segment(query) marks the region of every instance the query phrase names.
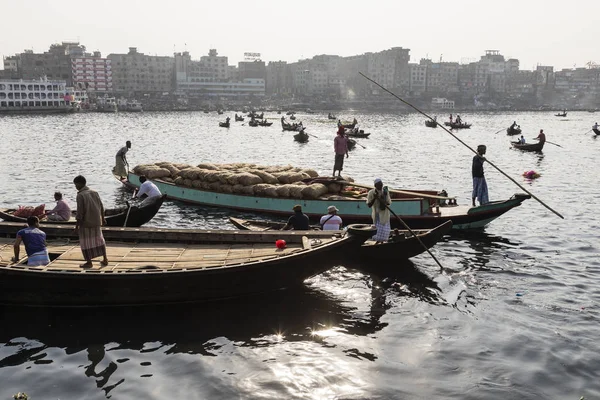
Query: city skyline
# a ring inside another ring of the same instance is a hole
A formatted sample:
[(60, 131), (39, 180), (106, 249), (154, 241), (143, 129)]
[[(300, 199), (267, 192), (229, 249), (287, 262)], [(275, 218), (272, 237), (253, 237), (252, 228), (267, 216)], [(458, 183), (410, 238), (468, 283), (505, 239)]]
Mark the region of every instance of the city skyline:
[[(8, 57), (30, 48), (39, 53), (45, 51), (50, 43), (79, 40), (90, 51), (100, 50), (102, 55), (127, 53), (129, 47), (136, 47), (145, 54), (170, 56), (175, 52), (188, 51), (197, 60), (213, 47), (232, 64), (242, 61), (244, 52), (259, 52), (265, 62), (281, 60), (291, 62), (321, 54), (349, 56), (378, 51), (398, 46), (410, 49), (410, 62), (417, 62), (422, 58), (458, 62), (476, 61), (488, 49), (498, 50), (508, 58), (518, 58), (521, 69), (532, 70), (537, 65), (550, 65), (557, 69), (583, 67), (590, 61), (600, 63), (592, 24), (580, 24), (580, 14), (596, 14), (600, 9), (599, 2), (581, 0), (569, 8), (559, 9), (541, 1), (521, 2), (507, 0), (499, 7), (481, 10), (480, 2), (465, 0), (456, 1), (452, 7), (439, 0), (427, 2), (427, 10), (440, 10), (425, 14), (420, 4), (403, 4), (386, 1), (373, 2), (367, 7), (348, 7), (349, 2), (333, 1), (326, 4), (310, 0), (304, 2), (301, 7), (282, 6), (278, 2), (267, 0), (257, 1), (249, 8), (247, 3), (237, 0), (228, 3), (227, 12), (221, 13), (219, 9), (187, 0), (178, 0), (168, 3), (132, 0), (127, 2), (105, 1), (102, 5), (81, 3), (66, 12), (50, 1), (34, 0), (26, 3), (12, 3), (4, 6), (6, 17), (3, 22), (6, 31), (16, 33), (0, 37), (0, 55)], [(20, 15), (35, 23), (23, 31)]]

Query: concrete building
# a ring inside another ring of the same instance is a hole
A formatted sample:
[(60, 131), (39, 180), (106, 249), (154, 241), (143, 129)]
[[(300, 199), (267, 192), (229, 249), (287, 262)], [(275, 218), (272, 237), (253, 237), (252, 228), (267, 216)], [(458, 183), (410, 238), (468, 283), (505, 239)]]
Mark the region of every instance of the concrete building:
[(215, 81), (227, 81), (229, 75), (228, 72), (228, 57), (224, 56), (218, 56), (217, 49), (209, 49), (209, 56), (203, 56), (200, 58), (200, 62), (206, 70), (210, 71), (210, 73)]
[(43, 53), (35, 53), (31, 50), (26, 50), (22, 53), (18, 55), (17, 66), (19, 77), (23, 79), (35, 79), (46, 78), (50, 80), (65, 80), (68, 86), (72, 86), (72, 72), (71, 57), (83, 57), (85, 54), (85, 47), (76, 42), (61, 42), (63, 43), (51, 45), (48, 51)]
[(266, 80), (266, 67), (264, 61), (258, 60), (253, 61), (242, 61), (238, 63), (238, 71), (240, 80), (249, 79), (259, 79)]
[(426, 84), (427, 72), (428, 66), (422, 62), (420, 64), (414, 63), (409, 63), (409, 72), (410, 76), (409, 85), (409, 90), (410, 94), (415, 95), (420, 95), (426, 92), (427, 88)]
[(174, 66), (174, 61), (173, 57), (163, 56), (151, 56), (138, 52), (136, 47), (130, 47), (128, 54), (109, 54), (107, 59), (111, 61), (113, 88), (114, 92), (128, 96), (147, 93), (158, 92), (169, 92), (173, 90)]
[(102, 58), (100, 52), (94, 52), (93, 56), (75, 57), (71, 58), (73, 87), (81, 89), (85, 89), (92, 92), (113, 92), (112, 69), (112, 61), (106, 58)]
[[(394, 90), (408, 90), (410, 86), (410, 73), (408, 64), (410, 59), (409, 50), (401, 47), (396, 47), (376, 53), (366, 53), (365, 55), (367, 62), (367, 75), (374, 80), (386, 88)], [(374, 93), (380, 91), (375, 85), (371, 84), (371, 89)]]
[(286, 61), (277, 61), (275, 62), (269, 62), (266, 68), (266, 93), (270, 95), (277, 94), (291, 94), (293, 90), (293, 79), (291, 71)]

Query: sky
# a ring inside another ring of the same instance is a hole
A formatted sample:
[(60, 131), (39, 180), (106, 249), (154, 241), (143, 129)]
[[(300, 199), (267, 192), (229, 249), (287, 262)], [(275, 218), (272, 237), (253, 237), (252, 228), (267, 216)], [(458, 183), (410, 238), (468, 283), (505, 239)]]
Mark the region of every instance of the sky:
[(282, 0), (224, 0), (218, 1), (196, 0), (110, 0), (67, 2), (40, 0), (0, 1), (2, 34), (0, 38), (0, 56), (10, 56), (32, 48), (36, 53), (46, 51), (51, 44), (66, 41), (78, 41), (90, 51), (100, 50), (104, 57), (111, 53), (127, 53), (129, 47), (137, 47), (140, 52), (152, 55), (167, 55), (187, 50), (195, 61), (213, 47), (233, 65), (243, 60), (245, 52), (261, 53), (261, 59), (267, 62), (281, 60), (291, 62), (321, 54), (348, 56), (398, 47), (410, 48), (411, 63), (423, 58), (464, 63), (478, 60), (488, 50), (498, 50), (506, 57), (520, 59), (520, 69), (531, 70), (537, 65), (551, 65), (556, 69), (582, 67), (591, 61), (600, 64), (599, 26), (600, 0), (543, 1), (535, 0), (507, 0), (490, 2), (483, 0), (428, 0), (424, 1), (388, 0), (357, 1), (323, 0), (286, 1)]

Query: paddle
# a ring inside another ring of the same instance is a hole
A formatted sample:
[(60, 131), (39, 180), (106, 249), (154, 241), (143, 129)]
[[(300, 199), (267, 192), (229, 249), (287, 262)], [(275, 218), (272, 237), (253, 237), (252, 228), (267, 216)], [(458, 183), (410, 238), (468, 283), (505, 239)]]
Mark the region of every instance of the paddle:
[[(127, 225), (127, 223), (131, 208), (131, 206), (129, 202), (126, 202), (127, 206), (128, 206), (128, 210), (126, 216), (123, 226), (124, 227), (128, 226)], [(134, 193), (135, 195), (135, 192)]]
[(503, 128), (498, 131), (493, 134), (496, 134), (506, 129), (504, 128)]
[(366, 147), (362, 145), (355, 141), (355, 144), (363, 148), (364, 149), (366, 149)]
[[(390, 193), (404, 194), (417, 197), (430, 198), (441, 200), (451, 200), (456, 198), (454, 197), (447, 197), (427, 194), (423, 193), (408, 191), (399, 190), (393, 189), (389, 189)], [(343, 181), (337, 180), (332, 180), (332, 183), (337, 183), (346, 184), (350, 186), (354, 186), (363, 188), (367, 189), (371, 189), (374, 187), (366, 185), (342, 180)]]
[[(564, 147), (560, 145), (546, 140), (545, 143), (547, 143), (555, 145), (559, 147), (564, 148)], [(537, 138), (532, 138), (532, 140), (534, 140)]]
[(587, 131), (583, 134), (589, 134), (587, 133), (592, 132), (593, 129), (591, 129)]
[[(494, 168), (507, 178), (549, 210), (561, 218), (564, 219), (562, 215), (553, 209), (529, 191), (515, 180), (486, 158), (486, 161)], [(397, 99), (403, 103), (409, 106), (421, 114), (430, 119), (434, 119), (433, 118), (413, 105), (398, 96), (361, 72), (359, 72), (360, 75)], [(437, 125), (439, 126), (471, 151), (476, 154), (478, 154), (476, 150), (472, 149), (472, 148), (443, 126), (438, 122), (436, 121)]]
[(387, 204), (386, 207), (399, 221), (417, 240), (421, 245), (429, 254), (434, 260), (437, 263), (441, 270), (445, 270), (441, 264), (437, 259), (430, 251), (427, 247), (421, 240), (417, 234), (394, 212)]

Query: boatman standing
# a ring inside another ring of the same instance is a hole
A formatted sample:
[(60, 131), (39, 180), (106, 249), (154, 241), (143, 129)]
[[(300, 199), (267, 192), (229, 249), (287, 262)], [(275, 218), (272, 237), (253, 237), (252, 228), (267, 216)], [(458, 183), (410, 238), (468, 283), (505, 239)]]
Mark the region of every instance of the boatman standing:
[(336, 136), (334, 140), (334, 146), (335, 158), (333, 170), (333, 175), (335, 178), (335, 172), (338, 171), (338, 176), (341, 180), (341, 171), (343, 170), (344, 154), (348, 159), (348, 140), (345, 134), (345, 129), (342, 124), (338, 129)]
[(147, 196), (142, 202), (140, 206), (144, 207), (143, 206), (151, 202), (154, 198), (162, 196), (162, 194), (157, 186), (151, 181), (147, 180), (146, 176), (142, 175), (138, 178), (141, 184), (139, 189), (134, 194), (134, 198), (142, 198), (142, 196)]
[(377, 232), (372, 238), (378, 243), (388, 242), (391, 229), (390, 222), (390, 212), (388, 207), (391, 205), (391, 198), (387, 187), (384, 187), (381, 178), (376, 178), (374, 182), (374, 189), (369, 190), (367, 197), (367, 206), (372, 209), (372, 219), (377, 228)]
[(541, 144), (545, 143), (546, 139), (546, 137), (544, 133), (543, 134), (543, 129), (541, 129), (539, 134), (535, 139), (539, 140), (540, 145)]
[(476, 206), (476, 199), (480, 200), (479, 201), (480, 205), (483, 205), (489, 202), (488, 195), (488, 189), (484, 174), (483, 164), (486, 160), (484, 156), (486, 153), (486, 145), (479, 145), (477, 148), (477, 155), (473, 156), (472, 167), (473, 188), (472, 197), (472, 202), (473, 206)]
[(128, 164), (126, 154), (131, 147), (131, 142), (126, 140), (126, 145), (119, 150), (116, 155), (115, 166), (113, 170), (113, 174), (120, 177), (122, 179), (127, 177), (127, 171), (126, 167)]

